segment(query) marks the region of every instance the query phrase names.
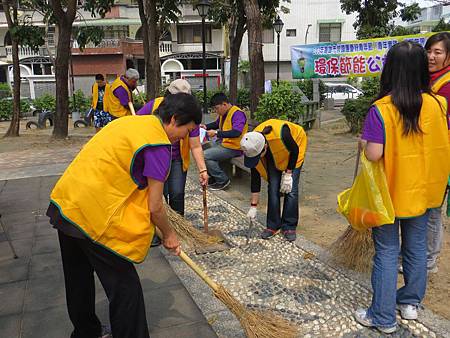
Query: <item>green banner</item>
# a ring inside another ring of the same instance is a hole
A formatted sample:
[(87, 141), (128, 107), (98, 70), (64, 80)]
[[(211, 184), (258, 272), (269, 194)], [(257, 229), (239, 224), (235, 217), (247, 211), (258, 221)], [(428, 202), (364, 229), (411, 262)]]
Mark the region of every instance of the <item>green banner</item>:
[(375, 76), (380, 74), (385, 61), (387, 51), (395, 44), (401, 41), (406, 40), (414, 41), (424, 46), (428, 37), (436, 33), (426, 33), (422, 34), (380, 38), (342, 42), (291, 46), (291, 53), (292, 75), (294, 79), (322, 78), (356, 76)]

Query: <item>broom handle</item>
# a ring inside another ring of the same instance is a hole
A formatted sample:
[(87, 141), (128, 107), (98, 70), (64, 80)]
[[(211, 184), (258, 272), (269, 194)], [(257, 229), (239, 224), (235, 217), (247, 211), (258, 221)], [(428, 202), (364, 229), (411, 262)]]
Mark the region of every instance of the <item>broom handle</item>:
[(207, 233), (209, 232), (208, 225), (208, 214), (207, 197), (207, 193), (206, 186), (203, 186), (203, 201), (204, 225), (204, 229), (205, 233)]
[(358, 142), (358, 146), (356, 158), (355, 171), (354, 169), (353, 183), (355, 180), (358, 172), (360, 159), (361, 153), (361, 147), (359, 143)]
[(139, 97), (141, 100), (144, 106), (146, 103), (143, 97), (142, 97), (140, 92), (137, 87), (135, 88), (137, 92)]
[(130, 111), (132, 115), (136, 115), (136, 113), (132, 102), (130, 102), (132, 101), (128, 102), (128, 104)]
[[(204, 282), (208, 284), (208, 286), (216, 292), (218, 291), (218, 285), (197, 265), (180, 247), (180, 252), (179, 257), (198, 275)], [(158, 237), (162, 238), (163, 240), (163, 236), (160, 230), (156, 227), (155, 226), (155, 231)]]

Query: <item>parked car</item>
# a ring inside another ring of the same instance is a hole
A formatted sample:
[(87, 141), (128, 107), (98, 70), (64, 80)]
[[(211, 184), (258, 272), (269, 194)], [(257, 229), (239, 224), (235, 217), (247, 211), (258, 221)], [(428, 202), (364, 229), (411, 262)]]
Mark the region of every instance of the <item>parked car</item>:
[(335, 102), (335, 105), (342, 105), (346, 99), (354, 99), (358, 97), (363, 94), (360, 90), (346, 83), (340, 83), (324, 82), (327, 89), (325, 96), (327, 98), (333, 98)]

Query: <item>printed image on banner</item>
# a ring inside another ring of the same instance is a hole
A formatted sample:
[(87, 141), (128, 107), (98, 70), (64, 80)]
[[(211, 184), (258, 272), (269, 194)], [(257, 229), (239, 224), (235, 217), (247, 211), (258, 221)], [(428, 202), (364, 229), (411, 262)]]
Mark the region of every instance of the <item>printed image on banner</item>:
[(325, 43), (306, 45), (297, 45), (291, 47), (291, 55), (292, 75), (294, 79), (322, 78), (333, 77), (362, 76), (375, 76), (380, 74), (385, 61), (387, 51), (395, 44), (401, 41), (406, 40), (414, 41), (424, 46), (428, 37), (436, 33), (426, 33), (422, 34), (380, 38), (331, 43)]

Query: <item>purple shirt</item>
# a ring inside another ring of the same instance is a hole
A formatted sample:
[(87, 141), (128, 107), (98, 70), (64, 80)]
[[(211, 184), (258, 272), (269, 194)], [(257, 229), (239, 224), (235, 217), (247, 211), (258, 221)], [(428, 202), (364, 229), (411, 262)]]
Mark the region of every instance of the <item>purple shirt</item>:
[(138, 184), (143, 187), (147, 186), (147, 178), (151, 178), (165, 183), (165, 181), (170, 169), (171, 147), (163, 145), (161, 146), (149, 146), (140, 151), (135, 158), (132, 170), (133, 177), (137, 180)]
[[(385, 131), (382, 119), (376, 107), (372, 106), (369, 110), (364, 123), (363, 130), (361, 138), (369, 142), (381, 144), (385, 144)], [(450, 129), (450, 107), (448, 107), (447, 112), (447, 117), (448, 115), (447, 121), (449, 131)]]
[(147, 103), (139, 110), (135, 113), (138, 115), (151, 115), (152, 113), (154, 103), (155, 99), (151, 100)]
[[(117, 97), (122, 105), (127, 108), (128, 108), (128, 104), (130, 101), (130, 99), (126, 90), (126, 89), (121, 86), (120, 86), (113, 91), (113, 95)], [(123, 78), (122, 76), (121, 79), (124, 83), (126, 83)], [(127, 85), (128, 88), (131, 92), (131, 88)]]
[[(175, 142), (177, 143), (172, 144), (172, 160), (179, 160), (181, 159), (180, 146), (180, 141)], [(189, 133), (189, 137), (198, 137), (200, 133), (199, 129), (200, 129), (198, 125)]]

